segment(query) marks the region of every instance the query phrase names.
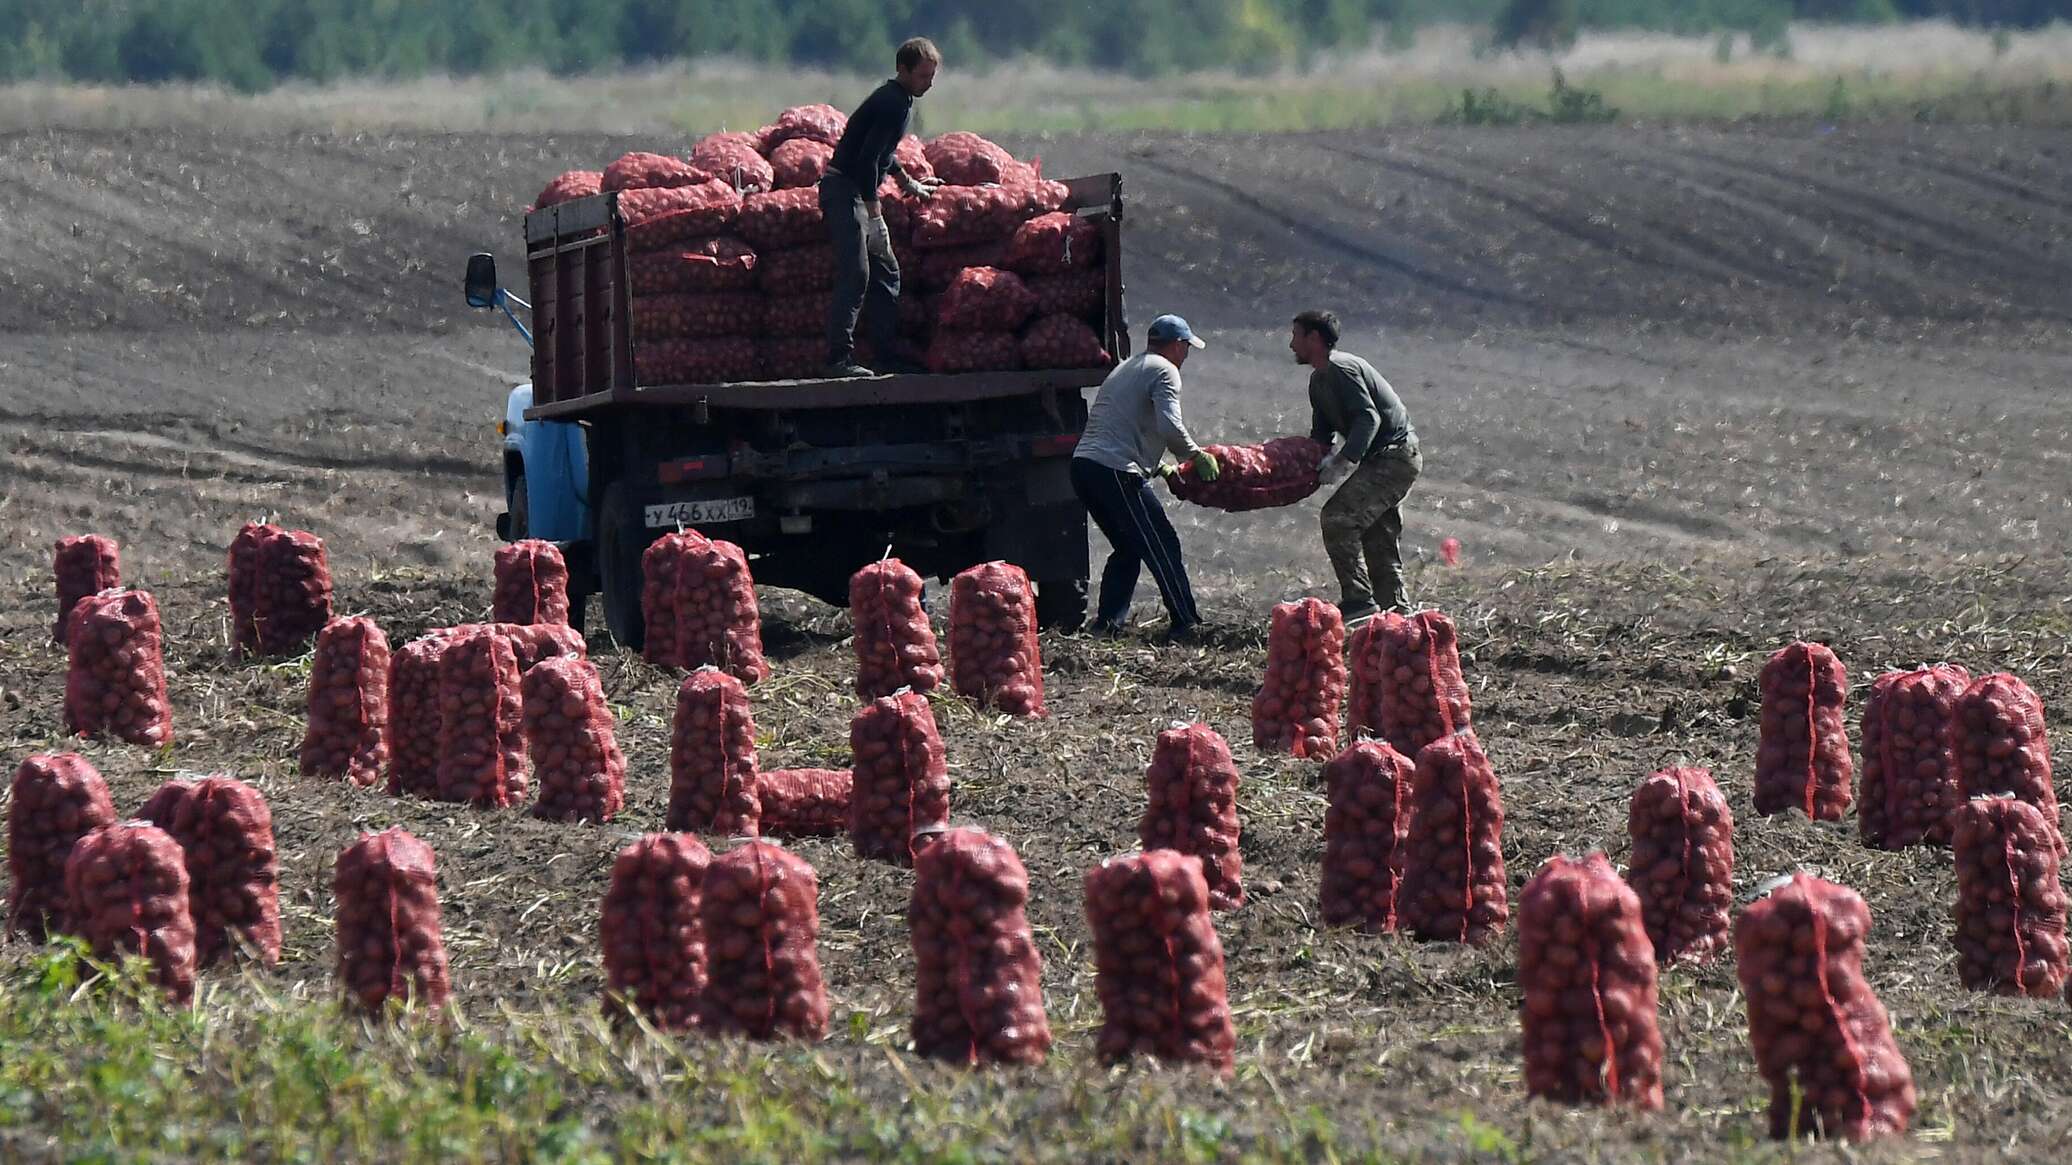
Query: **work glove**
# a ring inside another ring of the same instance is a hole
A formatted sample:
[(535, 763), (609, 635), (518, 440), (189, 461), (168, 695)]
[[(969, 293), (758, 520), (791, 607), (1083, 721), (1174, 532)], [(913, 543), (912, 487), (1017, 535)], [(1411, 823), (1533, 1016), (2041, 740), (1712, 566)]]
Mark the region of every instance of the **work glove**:
[(1204, 482), (1216, 482), (1220, 476), (1220, 466), (1216, 458), (1206, 450), (1200, 450), (1192, 457), (1192, 466), (1196, 478)]
[(1323, 459), (1317, 471), (1320, 484), (1327, 485), (1333, 484), (1347, 477), (1353, 469), (1353, 464), (1337, 453)]
[(941, 183), (935, 179), (917, 179), (910, 176), (902, 176), (902, 188), (911, 196), (922, 199), (926, 199), (932, 195)]

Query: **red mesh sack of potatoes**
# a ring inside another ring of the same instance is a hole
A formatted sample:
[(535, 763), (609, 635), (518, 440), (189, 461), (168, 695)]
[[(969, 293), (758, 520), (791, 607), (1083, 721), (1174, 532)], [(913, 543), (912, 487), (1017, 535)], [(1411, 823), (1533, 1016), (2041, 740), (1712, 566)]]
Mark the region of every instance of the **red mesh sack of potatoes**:
[(1642, 921), (1640, 902), (1601, 852), (1581, 859), (1554, 856), (1525, 884), (1520, 898), (1518, 978), (1522, 993), (1522, 1046), (1528, 1095), (1569, 1104), (1624, 1104), (1651, 1111), (1663, 1108), (1663, 1041), (1659, 1030), (1656, 959)]
[(695, 167), (722, 179), (743, 193), (768, 191), (774, 188), (774, 176), (770, 164), (762, 155), (758, 135), (751, 133), (721, 133), (710, 134), (696, 143), (689, 157), (690, 163)]
[(817, 1040), (825, 1036), (829, 1010), (817, 955), (818, 889), (816, 872), (806, 861), (774, 844), (752, 840), (714, 859), (704, 881), (701, 919), (708, 952), (709, 975), (701, 1010), (704, 1027), (716, 1034), (738, 1034), (759, 1040), (780, 1037)]
[(538, 210), (554, 205), (598, 194), (603, 190), (604, 174), (598, 171), (570, 170), (562, 173), (547, 183), (528, 210)]
[(1414, 764), (1384, 742), (1365, 739), (1348, 748), (1324, 767), (1328, 804), (1325, 820), (1325, 848), (1319, 897), (1321, 918), (1327, 926), (1355, 926), (1370, 933), (1386, 933), (1396, 929), (1396, 901), (1401, 872), (1395, 865), (1395, 852), (1409, 823), (1408, 802), (1414, 775)]
[(437, 799), (485, 808), (502, 808), (524, 801), (527, 791), (519, 668), (509, 640), (484, 626), (465, 630), (451, 639), (438, 657), (440, 722)]
[(908, 290), (897, 301), (898, 335), (910, 339), (925, 339), (934, 331), (936, 313), (939, 306), (939, 297)]
[(1020, 341), (1014, 332), (962, 332), (943, 330), (933, 334), (924, 356), (924, 364), (931, 373), (948, 374), (988, 371), (1013, 371), (1021, 368)]
[(1064, 183), (1042, 179), (1039, 167), (1032, 165), (1026, 167), (1010, 184), (1011, 189), (1021, 200), (1021, 218), (1028, 219), (1067, 210), (1071, 203), (1071, 191)]
[(524, 673), (521, 681), (523, 730), (537, 793), (533, 815), (550, 820), (602, 823), (613, 819), (624, 806), (625, 760), (615, 738), (614, 721), (595, 668), (588, 660), (561, 657), (545, 660)]
[(1234, 1069), (1235, 1033), (1228, 1003), (1223, 951), (1209, 912), (1209, 889), (1198, 858), (1166, 849), (1110, 858), (1085, 876), (1085, 908), (1094, 942), (1097, 996), (1103, 1008), (1103, 1023), (1097, 1038), (1098, 1055), (1110, 1064), (1143, 1054), (1174, 1063), (1203, 1064), (1227, 1076)]
[(758, 345), (761, 358), (761, 377), (766, 380), (814, 379), (822, 376), (827, 362), (827, 344), (824, 338), (787, 336), (763, 339)]
[(1101, 252), (1101, 233), (1093, 223), (1076, 215), (1055, 211), (1031, 219), (1018, 226), (1008, 241), (1005, 266), (1024, 276), (1056, 275), (1074, 270), (1094, 267), (1099, 263)]
[[(333, 588), (323, 541), (312, 533), (260, 526), (251, 558), (249, 622), (252, 648), (259, 655), (273, 657), (300, 654), (331, 619)], [(233, 602), (233, 623), (237, 613)]]
[(765, 296), (761, 304), (762, 334), (766, 341), (773, 338), (816, 338), (820, 341), (824, 365), (826, 341), (825, 337), (833, 294), (824, 290), (797, 294)]
[(670, 757), (671, 783), (666, 822), (670, 830), (721, 836), (755, 836), (759, 831), (760, 810), (755, 726), (744, 686), (732, 676), (708, 666), (688, 675), (679, 687), (673, 720)]
[(134, 820), (99, 828), (79, 839), (66, 861), (67, 919), (100, 960), (116, 961), (135, 954), (151, 963), (154, 981), (176, 1002), (185, 1006), (193, 997), (197, 967), (196, 934), (190, 910), (187, 862), (177, 842), (157, 827)]
[(1075, 316), (1052, 315), (1039, 318), (1023, 332), (1020, 342), (1021, 364), (1027, 369), (1073, 368), (1104, 368), (1114, 363), (1113, 357), (1101, 344), (1099, 338), (1089, 325)]
[[(715, 179), (693, 185), (636, 189), (620, 192), (616, 203), (625, 226), (628, 250), (639, 252), (669, 248), (683, 249), (681, 245), (704, 237), (726, 235), (739, 218), (745, 224), (744, 197), (729, 183)], [(742, 236), (755, 240), (744, 228)]]
[(1767, 661), (1758, 678), (1763, 701), (1754, 796), (1755, 810), (1766, 817), (1795, 807), (1811, 819), (1841, 821), (1851, 801), (1853, 770), (1844, 717), (1848, 683), (1843, 664), (1823, 645), (1800, 642), (1779, 650)]
[(745, 292), (683, 293), (635, 297), (631, 304), (635, 340), (665, 340), (755, 336), (759, 331), (763, 315), (762, 296)]
[(258, 601), (261, 544), (281, 529), (269, 523), (247, 522), (240, 529), (227, 552), (227, 586), (233, 650), (238, 659), (260, 654), (258, 623)]
[(919, 835), (940, 831), (949, 818), (950, 784), (943, 747), (931, 708), (924, 696), (911, 692), (875, 699), (860, 710), (851, 720), (852, 780), (849, 833), (856, 856), (909, 867)]
[(916, 1006), (911, 1026), (916, 1054), (960, 1064), (1041, 1064), (1052, 1042), (1041, 989), (1041, 960), (1026, 913), (1030, 890), (1027, 871), (1010, 844), (978, 829), (955, 829), (941, 834), (917, 855), (908, 915), (910, 938), (916, 961)]
[(393, 664), (387, 637), (370, 617), (332, 619), (319, 636), (313, 658), (307, 697), (307, 724), (299, 755), (301, 775), (347, 780), (359, 787), (370, 787), (380, 780), (389, 759), (389, 681)]
[(627, 260), (629, 292), (637, 297), (674, 293), (742, 291), (756, 286), (760, 257), (744, 240), (722, 236), (713, 236), (690, 241), (676, 248), (631, 254)]
[(757, 787), (760, 815), (760, 834), (772, 838), (833, 837), (847, 833), (854, 779), (850, 770), (791, 769), (759, 773)]
[(1444, 613), (1432, 609), (1408, 617), (1386, 611), (1356, 630), (1351, 640), (1349, 732), (1379, 735), (1406, 756), (1416, 757), (1428, 744), (1471, 728), (1471, 701), (1461, 670), (1456, 627)]
[(797, 140), (811, 141), (831, 147), (838, 143), (847, 123), (847, 117), (838, 109), (828, 104), (809, 104), (786, 109), (773, 124), (763, 129), (760, 135), (760, 147), (768, 157), (785, 144)]
[(118, 546), (112, 539), (99, 535), (58, 538), (54, 548), (53, 571), (57, 602), (57, 609), (53, 632), (54, 642), (64, 645), (68, 617), (80, 600), (105, 590), (120, 589), (120, 563)]
[(1337, 751), (1340, 707), (1346, 691), (1343, 617), (1333, 604), (1310, 597), (1301, 601), (1276, 605), (1271, 616), (1267, 662), (1263, 683), (1252, 704), (1253, 737), (1256, 748), (1308, 759), (1327, 759)]
[(587, 659), (587, 645), (581, 633), (564, 623), (515, 624), (499, 622), (487, 625), (511, 644), (515, 660), (521, 673), (528, 672), (538, 663), (551, 658)]
[(568, 571), (563, 554), (552, 542), (538, 539), (524, 539), (498, 548), (494, 555), (494, 584), (492, 618), (495, 622), (526, 625), (537, 624), (565, 624), (569, 623)]
[(1024, 282), (1036, 300), (1038, 317), (1061, 315), (1083, 318), (1101, 310), (1106, 302), (1107, 274), (1103, 269), (1073, 271), (1055, 275), (1026, 276)]
[(707, 952), (701, 916), (703, 886), (713, 856), (697, 838), (678, 833), (654, 833), (645, 836), (618, 852), (600, 911), (600, 932), (607, 991), (606, 1011), (618, 1019), (631, 1009), (665, 1032), (686, 1032), (696, 1027), (707, 979)]
[(720, 384), (754, 380), (759, 371), (760, 356), (755, 339), (744, 336), (698, 339), (650, 340), (637, 345), (634, 356), (636, 379), (645, 384)]
[(429, 846), (399, 827), (380, 832), (365, 834), (339, 854), (334, 873), (339, 981), (348, 998), (369, 1012), (378, 1012), (392, 1001), (432, 1009), (444, 1008), (451, 993), (443, 941), (434, 853)]
[(771, 674), (762, 649), (759, 610), (749, 566), (743, 549), (731, 542), (698, 538), (687, 543), (677, 575), (674, 606), (678, 650), (683, 668), (714, 666), (747, 684), (757, 683)]
[(770, 295), (801, 295), (832, 290), (835, 280), (835, 266), (832, 248), (824, 242), (818, 245), (769, 252), (759, 257), (758, 281), (761, 288)]
[(650, 663), (660, 667), (683, 667), (683, 657), (675, 616), (677, 586), (688, 548), (703, 537), (695, 531), (681, 531), (665, 535), (651, 543), (643, 553), (641, 606), (645, 632), (641, 655)]
[(984, 243), (1006, 243), (1030, 213), (1031, 189), (1017, 187), (952, 185), (940, 187), (914, 212), (910, 235), (915, 246), (923, 250), (963, 247)]
[(1034, 298), (1016, 274), (994, 268), (967, 268), (959, 273), (944, 293), (938, 307), (937, 322), (940, 327), (956, 331), (998, 332), (1017, 331), (1027, 322), (1035, 307)]
[(1503, 808), (1499, 786), (1491, 765), (1472, 733), (1462, 733), (1428, 745), (1417, 757), (1411, 793), (1410, 823), (1396, 854), (1401, 874), (1397, 904), (1399, 927), (1421, 940), (1484, 944), (1501, 933), (1510, 917), (1502, 847)]
[(2007, 795), (1975, 799), (1953, 813), (1952, 835), (1958, 890), (1954, 916), (1960, 981), (1969, 989), (2040, 998), (2059, 994), (2067, 981), (2066, 895), (2060, 882), (2056, 833), (2035, 807)]
[(157, 747), (172, 741), (172, 718), (163, 665), (162, 628), (155, 600), (149, 592), (134, 590), (107, 591), (81, 600), (72, 613), (63, 709), (67, 733), (88, 737), (111, 736), (132, 744)]
[(1864, 844), (1885, 850), (1921, 844), (1948, 845), (1950, 838), (1950, 816), (1962, 803), (1952, 724), (1957, 700), (1971, 680), (1965, 669), (1947, 665), (1882, 675), (1873, 683), (1862, 717), (1863, 762), (1858, 810), (1860, 832)]
[(1775, 891), (1746, 907), (1736, 922), (1734, 939), (1738, 977), (1747, 1002), (1750, 1038), (1759, 1071), (1771, 1088), (1770, 1127), (1772, 1138), (1817, 1135), (1857, 1141), (1905, 1133), (1917, 1102), (1910, 1067), (1893, 1038), (1886, 1011), (1863, 972), (1864, 942), (1872, 920), (1866, 906), (1854, 890), (1799, 873)]
[(1708, 770), (1694, 767), (1672, 767), (1653, 774), (1637, 788), (1629, 804), (1628, 829), (1632, 847), (1627, 876), (1640, 901), (1643, 920), (1659, 963), (1703, 964), (1727, 949), (1733, 894), (1733, 820), (1730, 807)]
[(975, 186), (987, 183), (999, 183), (1010, 171), (1015, 160), (1010, 152), (975, 133), (956, 131), (941, 135), (925, 143), (922, 152), (935, 177), (946, 183), (961, 186)]
[(445, 631), (435, 631), (410, 642), (392, 653), (387, 694), (389, 713), (388, 728), (389, 762), (386, 787), (389, 794), (432, 798), (437, 796), (441, 709), (439, 697), (439, 658), (450, 636)]
[(748, 195), (744, 198), (738, 225), (739, 233), (761, 251), (773, 251), (826, 242), (826, 230), (816, 188), (797, 188)]
[(925, 143), (917, 135), (907, 134), (895, 147), (894, 158), (907, 176), (916, 180), (931, 179), (937, 176), (927, 155)]
[(33, 754), (19, 764), (12, 781), (8, 812), (8, 845), (10, 882), (7, 931), (40, 943), (50, 934), (71, 932), (76, 929), (69, 916), (64, 867), (77, 841), (86, 834), (115, 822), (116, 814), (103, 776), (79, 754)]
[(1245, 902), (1237, 805), (1238, 773), (1224, 739), (1205, 723), (1176, 724), (1159, 734), (1147, 775), (1147, 802), (1139, 824), (1140, 843), (1145, 850), (1172, 850), (1199, 858), (1211, 905), (1216, 910), (1235, 910)]
[(270, 807), (262, 795), (248, 784), (217, 774), (198, 781), (168, 781), (148, 799), (137, 815), (174, 838), (183, 853), (189, 881), (189, 910), (194, 925), (198, 965), (205, 968), (241, 949), (249, 950), (264, 966), (276, 966), (281, 954), (282, 931), (278, 905), (278, 866)]
[(779, 190), (816, 187), (826, 170), (833, 154), (833, 145), (805, 138), (793, 138), (774, 148), (769, 155), (775, 181), (775, 188)]
[(685, 160), (665, 155), (636, 151), (623, 155), (606, 166), (601, 176), (600, 191), (627, 191), (640, 189), (689, 187), (712, 181), (715, 177)]
[(953, 578), (951, 588), (950, 629), (953, 689), (959, 694), (1014, 716), (1039, 717), (1047, 715), (1034, 591), (1025, 571), (1017, 565), (996, 561), (967, 568)]
[[(2038, 808), (2055, 833), (2062, 837), (2043, 705), (2035, 692), (2015, 675), (2000, 673), (1976, 678), (1958, 698), (1954, 728), (1961, 792), (1966, 799), (2007, 793)], [(2061, 839), (2058, 846), (2061, 855), (2066, 849)]]
[(1328, 449), (1321, 444), (1303, 436), (1288, 436), (1249, 446), (1211, 445), (1205, 447), (1218, 461), (1220, 473), (1215, 483), (1197, 479), (1191, 463), (1183, 465), (1170, 480), (1173, 495), (1191, 503), (1232, 512), (1240, 512), (1291, 505), (1313, 495), (1321, 485), (1316, 470)]
[(951, 286), (964, 270), (978, 268), (998, 268), (1005, 259), (1005, 241), (993, 240), (968, 246), (919, 252), (912, 264), (902, 261), (902, 272), (911, 276), (916, 285), (925, 290), (939, 292)]
[(852, 575), (849, 588), (849, 607), (852, 625), (852, 643), (857, 665), (855, 691), (865, 701), (891, 695), (904, 687), (923, 694), (936, 690), (944, 679), (936, 635), (923, 604), (923, 579), (899, 559), (891, 558), (861, 568)]

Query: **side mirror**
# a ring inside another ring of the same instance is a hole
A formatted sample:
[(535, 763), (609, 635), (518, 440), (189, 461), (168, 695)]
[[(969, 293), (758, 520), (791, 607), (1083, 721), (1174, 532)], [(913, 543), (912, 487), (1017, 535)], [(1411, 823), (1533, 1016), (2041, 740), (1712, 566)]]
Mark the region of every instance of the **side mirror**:
[(496, 306), (499, 286), (494, 256), (485, 252), (470, 255), (465, 274), (465, 297), (470, 307), (484, 309)]

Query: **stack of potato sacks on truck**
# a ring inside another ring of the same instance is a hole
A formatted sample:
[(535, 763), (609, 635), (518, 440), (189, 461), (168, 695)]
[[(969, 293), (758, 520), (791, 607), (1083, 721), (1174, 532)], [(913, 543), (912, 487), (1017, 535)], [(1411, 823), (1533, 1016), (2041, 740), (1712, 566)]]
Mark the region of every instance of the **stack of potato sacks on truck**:
[[(816, 190), (847, 119), (831, 106), (791, 108), (758, 133), (715, 133), (699, 141), (686, 158), (631, 152), (601, 171), (569, 171), (543, 189), (533, 209), (616, 189), (626, 224), (637, 380), (643, 383), (699, 383), (815, 377), (827, 363), (826, 327), (834, 278), (833, 257)], [(902, 273), (898, 334), (911, 352), (871, 353), (860, 324), (858, 356), (865, 362), (918, 358), (933, 373), (1108, 366), (1113, 359), (1102, 347), (1106, 281), (1100, 228), (1065, 210), (1068, 189), (979, 135), (956, 131), (926, 142), (910, 135), (897, 150), (901, 166), (910, 176), (933, 176), (945, 183), (928, 200), (907, 197), (889, 177), (879, 195)]]

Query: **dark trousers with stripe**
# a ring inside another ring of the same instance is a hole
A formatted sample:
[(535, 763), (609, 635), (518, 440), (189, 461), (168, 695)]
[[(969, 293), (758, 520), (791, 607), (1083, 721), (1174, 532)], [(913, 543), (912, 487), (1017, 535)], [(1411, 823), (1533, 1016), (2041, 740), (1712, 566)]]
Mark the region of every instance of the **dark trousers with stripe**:
[(1131, 472), (1115, 470), (1086, 458), (1075, 458), (1071, 465), (1071, 478), (1076, 494), (1113, 548), (1102, 574), (1096, 617), (1106, 623), (1119, 623), (1127, 617), (1141, 567), (1148, 566), (1158, 586), (1174, 627), (1201, 622), (1183, 560), (1178, 537), (1147, 480)]

